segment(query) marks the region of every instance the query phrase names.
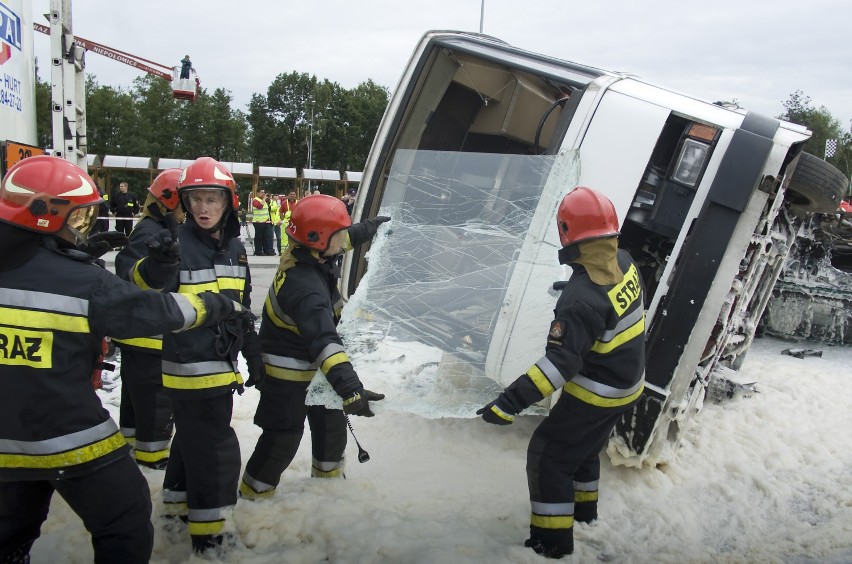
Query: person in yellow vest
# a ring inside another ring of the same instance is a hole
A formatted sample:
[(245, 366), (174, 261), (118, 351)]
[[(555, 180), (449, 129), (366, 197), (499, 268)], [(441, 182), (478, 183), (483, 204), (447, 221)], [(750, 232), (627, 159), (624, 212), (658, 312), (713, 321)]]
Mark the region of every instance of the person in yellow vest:
[(255, 256), (261, 256), (274, 255), (272, 244), (273, 237), (271, 217), (268, 203), (269, 197), (264, 190), (259, 190), (251, 202), (252, 212), (252, 221), (255, 232), (255, 237), (254, 252)]
[(289, 224), (291, 214), (293, 210), (299, 201), (296, 196), (296, 191), (291, 190), (288, 195), (287, 199), (283, 200), (281, 204), (281, 208), (283, 219), (283, 224), (282, 228), (286, 230), (286, 228)]
[(275, 240), (275, 245), (277, 249), (277, 253), (280, 255), (282, 246), (281, 243), (281, 225), (282, 221), (280, 211), (279, 197), (277, 195), (273, 195), (269, 198), (269, 202), (268, 206)]

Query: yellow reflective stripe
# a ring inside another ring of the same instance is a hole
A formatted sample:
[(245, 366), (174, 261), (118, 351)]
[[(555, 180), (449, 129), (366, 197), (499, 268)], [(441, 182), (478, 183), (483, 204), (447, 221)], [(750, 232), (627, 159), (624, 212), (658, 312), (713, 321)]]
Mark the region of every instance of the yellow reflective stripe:
[(531, 514), (530, 525), (545, 529), (569, 529), (573, 527), (574, 521), (574, 516), (552, 516), (538, 515), (533, 513)]
[(135, 452), (135, 456), (136, 460), (150, 463), (154, 462), (158, 462), (168, 457), (170, 452), (168, 448), (167, 449), (151, 452), (142, 451), (137, 449)]
[(5, 307), (0, 307), (0, 317), (5, 325), (24, 327), (31, 329), (48, 329), (60, 331), (80, 333), (89, 333), (90, 329), (87, 316), (78, 316), (51, 312), (27, 310)]
[(204, 324), (208, 316), (208, 313), (202, 299), (197, 294), (180, 294), (188, 300), (191, 306), (196, 311), (196, 317), (195, 322), (184, 328), (184, 330), (195, 328)]
[(635, 264), (631, 264), (622, 281), (609, 290), (607, 294), (613, 307), (619, 316), (623, 315), (629, 308), (631, 304), (641, 296), (641, 285), (638, 271)]
[(186, 501), (181, 501), (177, 502), (164, 500), (163, 502), (164, 508), (164, 514), (173, 516), (177, 517), (184, 516), (188, 516), (188, 506)]
[(145, 290), (152, 289), (147, 283), (141, 275), (139, 271), (140, 264), (148, 257), (144, 257), (136, 262), (133, 266), (131, 270), (131, 281), (138, 287)]
[(239, 278), (224, 277), (220, 277), (218, 280), (218, 285), (220, 290), (236, 290), (242, 292), (245, 286), (245, 279)]
[(18, 468), (41, 469), (63, 468), (89, 462), (102, 457), (126, 445), (127, 441), (120, 432), (117, 431), (108, 437), (86, 446), (74, 449), (57, 454), (41, 455), (17, 454), (0, 454), (0, 468)]
[(327, 374), (331, 368), (340, 364), (350, 362), (348, 357), (345, 352), (339, 352), (332, 355), (324, 360), (321, 366), (321, 368), (324, 374)]
[(54, 331), (39, 331), (0, 325), (0, 365), (26, 366), (38, 369), (53, 369), (53, 353)]
[(492, 405), (490, 410), (496, 415), (502, 419), (509, 422), (513, 422), (514, 416), (510, 414), (505, 412), (501, 409), (496, 405)]
[(264, 306), (266, 312), (271, 322), (277, 327), (288, 330), (298, 335), (301, 335), (297, 327), (283, 321), (276, 313), (270, 297), (267, 297)]
[(275, 493), (275, 488), (270, 489), (260, 492), (256, 491), (249, 485), (242, 481), (241, 482), (239, 488), (240, 495), (247, 499), (268, 499), (274, 497)]
[(311, 477), (320, 478), (337, 478), (342, 475), (343, 469), (340, 467), (328, 471), (322, 470), (316, 467), (312, 467), (311, 472)]
[(592, 491), (588, 492), (584, 491), (575, 491), (575, 502), (590, 502), (598, 500), (598, 491)]
[(630, 327), (613, 338), (611, 341), (607, 342), (596, 341), (594, 345), (591, 348), (592, 351), (600, 354), (605, 354), (610, 352), (616, 348), (638, 336), (644, 334), (644, 315), (642, 318)]
[(127, 345), (141, 348), (158, 350), (162, 350), (162, 339), (149, 337), (139, 337), (141, 338), (121, 339), (113, 339), (114, 342), (120, 345)]
[(215, 281), (211, 282), (207, 282), (195, 284), (179, 284), (178, 293), (183, 294), (194, 294), (209, 291), (218, 293), (219, 287), (217, 283)]
[(225, 372), (221, 373), (201, 376), (191, 376), (189, 377), (169, 375), (164, 373), (162, 376), (164, 387), (175, 389), (191, 390), (228, 386), (236, 381), (239, 385), (243, 383), (242, 377), (238, 373), (230, 372)]
[(194, 536), (215, 535), (221, 532), (224, 527), (225, 521), (223, 518), (218, 520), (205, 522), (198, 522), (190, 520), (188, 523), (188, 530), (189, 534)]
[(543, 397), (547, 397), (555, 391), (555, 389), (550, 381), (539, 368), (539, 367), (533, 364), (526, 373)]
[(571, 381), (564, 386), (564, 391), (586, 403), (600, 407), (617, 407), (629, 404), (640, 396), (644, 389), (644, 384), (632, 394), (626, 397), (614, 398), (605, 397), (595, 394)]
[(313, 378), (316, 372), (315, 369), (304, 371), (284, 368), (273, 366), (269, 364), (265, 364), (266, 369), (266, 373), (268, 376), (287, 381), (306, 382), (310, 382)]

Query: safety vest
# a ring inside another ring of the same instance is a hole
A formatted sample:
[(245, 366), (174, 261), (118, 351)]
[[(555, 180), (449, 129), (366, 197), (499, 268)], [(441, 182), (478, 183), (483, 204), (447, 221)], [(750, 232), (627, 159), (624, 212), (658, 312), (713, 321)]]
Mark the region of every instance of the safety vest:
[(270, 216), (269, 209), (265, 201), (260, 198), (256, 197), (253, 200), (253, 202), (257, 202), (261, 204), (261, 208), (257, 208), (253, 204), (251, 209), (252, 213), (252, 221), (258, 223), (264, 223), (270, 221)]
[(277, 198), (272, 198), (269, 204), (270, 216), (273, 224), (279, 224), (281, 221), (280, 211), (280, 207), (278, 203)]

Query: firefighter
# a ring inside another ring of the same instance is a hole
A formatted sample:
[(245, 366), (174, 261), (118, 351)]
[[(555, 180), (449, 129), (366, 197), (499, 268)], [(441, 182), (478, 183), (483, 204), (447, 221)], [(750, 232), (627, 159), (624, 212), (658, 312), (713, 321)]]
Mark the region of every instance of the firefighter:
[(78, 166), (55, 156), (34, 156), (13, 165), (0, 185), (0, 326), (0, 462), (0, 562), (28, 562), (30, 550), (48, 514), (52, 494), (56, 490), (83, 521), (91, 535), (95, 562), (149, 562), (153, 544), (150, 492), (145, 478), (128, 454), (129, 447), (93, 389), (91, 378), (104, 336), (131, 337), (191, 329), (199, 324), (247, 314), (238, 303), (213, 293), (195, 296), (144, 291), (102, 269), (97, 259), (76, 249), (93, 225), (101, 199), (93, 180)]
[(578, 186), (563, 198), (557, 212), (557, 224), (562, 248), (559, 252), (559, 263), (571, 265), (573, 272), (557, 302), (547, 338), (545, 355), (502, 392), (496, 400), (477, 411), (486, 422), (507, 426), (519, 412), (561, 388), (563, 392), (549, 414), (533, 434), (528, 448), (527, 473), (531, 507), (530, 537), (524, 545), (547, 557), (557, 558), (573, 552), (573, 525), (575, 521), (587, 523), (597, 519), (598, 483), (600, 472), (599, 455), (617, 421), (638, 399), (644, 389), (644, 319), (643, 288), (636, 264), (627, 252), (617, 248), (619, 222), (612, 204), (601, 192)]
[[(122, 352), (121, 375), (122, 382), (119, 423), (122, 433), (133, 448), (137, 464), (156, 469), (165, 469), (169, 454), (169, 445), (173, 430), (173, 416), (170, 402), (163, 389), (161, 365), (162, 336), (157, 335), (146, 337), (114, 341)], [(181, 170), (176, 168), (162, 171), (149, 187), (141, 218), (132, 231), (128, 242), (115, 258), (116, 275), (144, 289), (160, 290), (171, 282), (180, 256), (175, 253), (169, 254), (169, 250), (175, 243), (173, 232), (177, 224), (182, 223), (186, 216), (179, 204), (177, 187)]]
[[(194, 552), (216, 554), (241, 544), (231, 516), (236, 503), (241, 461), (237, 435), (230, 425), (234, 391), (243, 392), (243, 380), (239, 372), (237, 359), (240, 350), (248, 362), (249, 375), (260, 381), (263, 364), (254, 325), (235, 322), (201, 328), (178, 335), (163, 335), (162, 362), (163, 384), (171, 400), (176, 428), (163, 483), (164, 514), (177, 525), (186, 519)], [(188, 166), (180, 175), (178, 192), (187, 220), (176, 228), (180, 245), (179, 277), (164, 288), (181, 293), (196, 293), (203, 290), (218, 292), (250, 307), (251, 281), (245, 248), (239, 237), (238, 201), (235, 181), (224, 166), (210, 157), (201, 157)]]
[[(245, 469), (240, 487), (241, 496), (248, 499), (272, 497), (282, 474), (296, 454), (303, 433), (306, 416), (311, 429), (313, 462), (311, 476), (329, 478), (342, 476), (346, 434), (346, 415), (373, 416), (368, 402), (383, 399), (384, 395), (365, 390), (346, 353), (336, 329), (342, 305), (337, 286), (337, 260), (342, 252), (369, 241), (375, 234), (379, 225), (391, 218), (380, 216), (353, 226), (342, 201), (330, 196), (319, 195), (304, 199), (293, 210), (287, 229), (289, 244), (284, 248), (279, 268), (263, 308), (260, 335), (266, 378), (258, 388), (261, 394), (254, 421), (263, 431)], [(318, 368), (322, 371), (335, 391), (343, 400), (343, 410), (305, 405), (307, 388)]]

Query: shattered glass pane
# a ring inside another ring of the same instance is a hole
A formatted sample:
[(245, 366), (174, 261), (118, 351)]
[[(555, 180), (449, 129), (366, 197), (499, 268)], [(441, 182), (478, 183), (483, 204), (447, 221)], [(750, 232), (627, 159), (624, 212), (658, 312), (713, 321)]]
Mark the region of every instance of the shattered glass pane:
[[(525, 288), (534, 272), (529, 246), (541, 247), (543, 240), (532, 241), (531, 227), (538, 208), (547, 207), (546, 220), (551, 223), (557, 196), (564, 194), (564, 177), (545, 201), (542, 194), (552, 175), (554, 156), (536, 156), (403, 150), (396, 153), (378, 214), (390, 216), (393, 220), (381, 226), (368, 255), (369, 269), (345, 309), (339, 330), (353, 364), (367, 388), (388, 395), (377, 407), (407, 411), (429, 417), (470, 416), (520, 374), (544, 352), (545, 336), (556, 294), (547, 289), (561, 274), (555, 246), (549, 242), (546, 257), (554, 277), (535, 282), (544, 330), (536, 335), (528, 363), (508, 380), (487, 367), (489, 355), (505, 354), (504, 341), (494, 337), (501, 320), (511, 318), (505, 311), (509, 304), (517, 309), (523, 296), (507, 297), (511, 287)], [(328, 386), (315, 379), (309, 391), (308, 404), (340, 405)], [(555, 234), (555, 227), (546, 225)]]

